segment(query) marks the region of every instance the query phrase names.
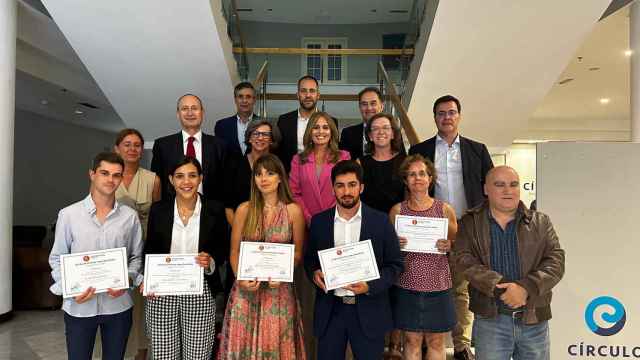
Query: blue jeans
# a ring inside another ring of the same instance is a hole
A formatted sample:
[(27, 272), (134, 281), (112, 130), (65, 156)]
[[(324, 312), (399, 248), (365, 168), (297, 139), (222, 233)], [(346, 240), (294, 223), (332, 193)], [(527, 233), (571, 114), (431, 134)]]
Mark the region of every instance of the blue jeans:
[(485, 318), (476, 315), (473, 325), (473, 338), (475, 345), (476, 360), (508, 360), (512, 358), (515, 360), (550, 360), (548, 321), (543, 321), (533, 325), (525, 325), (519, 318), (513, 318), (508, 315), (500, 314), (494, 318)]

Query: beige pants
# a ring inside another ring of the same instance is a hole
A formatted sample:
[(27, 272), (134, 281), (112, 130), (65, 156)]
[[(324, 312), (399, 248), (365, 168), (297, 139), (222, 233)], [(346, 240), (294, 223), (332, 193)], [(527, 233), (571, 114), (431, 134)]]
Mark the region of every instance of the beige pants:
[(471, 342), (472, 324), (474, 319), (473, 314), (469, 310), (469, 302), (468, 281), (463, 278), (462, 273), (455, 271), (454, 256), (450, 256), (450, 269), (452, 274), (453, 292), (457, 322), (451, 334), (453, 339), (454, 347), (454, 351), (461, 351), (466, 347), (471, 347)]

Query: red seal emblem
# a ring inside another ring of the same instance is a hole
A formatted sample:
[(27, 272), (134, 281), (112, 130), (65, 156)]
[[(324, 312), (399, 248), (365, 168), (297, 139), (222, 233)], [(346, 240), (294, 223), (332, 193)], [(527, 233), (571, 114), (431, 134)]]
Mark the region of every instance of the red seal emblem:
[(417, 225), (417, 220), (413, 219), (415, 220), (412, 220), (412, 224), (415, 225)]
[(88, 262), (90, 260), (90, 256), (86, 255), (84, 256), (83, 257), (83, 261)]
[(264, 250), (264, 246), (262, 245), (260, 245), (259, 248), (260, 251), (263, 251)]
[(170, 257), (166, 257), (165, 260), (166, 263), (170, 263), (171, 262), (171, 258)]
[(342, 255), (342, 250), (338, 249), (336, 253), (337, 253), (338, 256)]

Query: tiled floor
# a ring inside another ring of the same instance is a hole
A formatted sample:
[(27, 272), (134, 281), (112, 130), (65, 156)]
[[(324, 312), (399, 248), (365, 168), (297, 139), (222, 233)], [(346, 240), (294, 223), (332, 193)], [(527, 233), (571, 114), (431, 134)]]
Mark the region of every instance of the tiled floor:
[[(15, 311), (12, 319), (0, 324), (0, 359), (5, 360), (67, 360), (64, 330), (63, 314), (62, 311), (46, 311)], [(450, 347), (447, 352), (447, 358), (452, 359), (452, 350)]]
[(64, 329), (63, 315), (62, 311), (46, 311), (15, 311), (12, 319), (0, 324), (0, 359), (5, 360), (66, 360), (67, 358)]

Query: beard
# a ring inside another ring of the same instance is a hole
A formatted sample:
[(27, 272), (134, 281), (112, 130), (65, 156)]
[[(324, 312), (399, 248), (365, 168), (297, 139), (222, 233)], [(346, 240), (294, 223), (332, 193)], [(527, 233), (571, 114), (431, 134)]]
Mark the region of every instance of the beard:
[(338, 204), (342, 207), (346, 209), (351, 209), (358, 205), (359, 203), (359, 196), (354, 197), (350, 196), (346, 197), (343, 197), (336, 200)]
[(315, 109), (317, 104), (317, 101), (313, 101), (311, 105), (309, 106), (305, 105), (305, 101), (301, 101), (303, 100), (299, 101), (300, 105), (300, 107), (306, 111), (311, 111)]

